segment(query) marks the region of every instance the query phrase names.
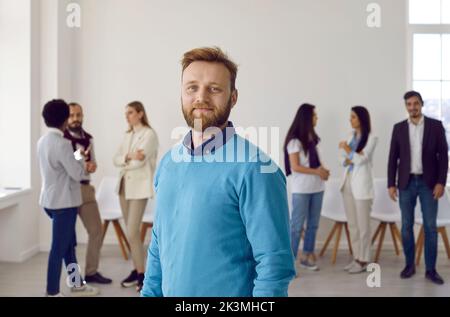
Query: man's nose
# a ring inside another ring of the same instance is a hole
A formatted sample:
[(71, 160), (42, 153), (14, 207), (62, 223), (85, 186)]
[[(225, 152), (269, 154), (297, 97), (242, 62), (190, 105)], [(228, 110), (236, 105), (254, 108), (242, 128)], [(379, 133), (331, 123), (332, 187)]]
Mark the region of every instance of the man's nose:
[(208, 102), (209, 98), (209, 96), (208, 92), (206, 88), (202, 88), (198, 89), (195, 100), (196, 103), (204, 103)]

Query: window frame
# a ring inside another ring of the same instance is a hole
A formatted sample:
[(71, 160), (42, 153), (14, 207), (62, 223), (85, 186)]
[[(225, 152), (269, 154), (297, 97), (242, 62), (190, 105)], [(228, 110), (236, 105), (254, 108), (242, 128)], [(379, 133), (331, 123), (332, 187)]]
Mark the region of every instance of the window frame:
[[(450, 24), (410, 24), (409, 18), (410, 8), (410, 0), (406, 0), (407, 8), (407, 17), (406, 22), (407, 36), (406, 40), (407, 54), (406, 62), (407, 74), (407, 89), (412, 90), (414, 86), (414, 35), (419, 34), (441, 35), (446, 34), (450, 34)], [(443, 80), (441, 77), (440, 82), (447, 82), (447, 80)], [(442, 100), (442, 92), (441, 94), (441, 102)]]
[(406, 0), (407, 2), (407, 24), (410, 25), (438, 25), (436, 26), (443, 25), (450, 25), (450, 21), (445, 23), (443, 23), (443, 15), (442, 11), (443, 7), (443, 2), (446, 1), (450, 1), (448, 0), (439, 0), (440, 2), (440, 12), (439, 10), (440, 18), (440, 22), (438, 23), (410, 23), (410, 15), (411, 1), (414, 1), (412, 0)]
[[(414, 34), (433, 34), (435, 35), (450, 34), (450, 24), (410, 24), (410, 0), (406, 0), (406, 47), (407, 51), (406, 62), (407, 86), (407, 90), (412, 90), (414, 86)], [(441, 90), (440, 113), (439, 120), (442, 120), (442, 97), (443, 95)], [(443, 81), (444, 81), (441, 75), (441, 85)], [(449, 155), (450, 153), (450, 145), (449, 147)], [(449, 160), (449, 168), (450, 166), (450, 158)], [(448, 172), (450, 176), (450, 168)], [(442, 12), (441, 15), (442, 18)]]

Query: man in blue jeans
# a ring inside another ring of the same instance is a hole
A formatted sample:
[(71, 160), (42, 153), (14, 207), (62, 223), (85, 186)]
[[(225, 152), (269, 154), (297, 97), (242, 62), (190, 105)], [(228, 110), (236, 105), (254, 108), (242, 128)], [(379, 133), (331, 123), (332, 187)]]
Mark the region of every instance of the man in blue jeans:
[(417, 92), (412, 91), (405, 93), (404, 98), (409, 118), (395, 125), (393, 130), (388, 165), (388, 185), (390, 198), (397, 201), (397, 187), (399, 191), (399, 201), (402, 217), (402, 242), (407, 265), (401, 273), (401, 278), (411, 278), (415, 273), (415, 245), (413, 228), (414, 224), (414, 214), (417, 198), (419, 198), (422, 211), (425, 240), (425, 250), (426, 278), (436, 284), (441, 285), (444, 281), (436, 270), (437, 248), (437, 224), (438, 200), (444, 195), (448, 168), (448, 146), (446, 140), (444, 127), (440, 121), (423, 116), (422, 112), (423, 102), (421, 95)]
[[(62, 261), (63, 259), (71, 279), (71, 296), (92, 296), (98, 294), (98, 289), (87, 285), (81, 278), (75, 252), (76, 241), (75, 226), (78, 210), (82, 202), (80, 182), (87, 177), (86, 167), (83, 160), (77, 161), (74, 156), (71, 143), (65, 139), (63, 131), (66, 129), (69, 116), (69, 107), (64, 100), (52, 100), (45, 105), (42, 114), (46, 125), (49, 129), (47, 133), (39, 139), (37, 147), (39, 164), (42, 180), (42, 185), (39, 203), (52, 220), (52, 243), (48, 261), (47, 284), (47, 297), (60, 297), (60, 281)], [(88, 153), (81, 153), (84, 157)]]

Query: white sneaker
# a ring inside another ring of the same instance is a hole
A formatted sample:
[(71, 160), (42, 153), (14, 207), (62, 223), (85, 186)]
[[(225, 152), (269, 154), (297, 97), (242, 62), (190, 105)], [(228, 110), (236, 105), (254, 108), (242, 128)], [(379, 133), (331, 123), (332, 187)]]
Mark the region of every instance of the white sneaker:
[(300, 267), (313, 271), (318, 271), (319, 269), (319, 268), (315, 262), (307, 260), (302, 260), (300, 263)]
[(96, 287), (91, 286), (87, 284), (85, 284), (80, 287), (72, 287), (71, 290), (71, 296), (74, 297), (84, 297), (95, 296), (99, 294), (100, 292), (98, 288)]
[(348, 271), (356, 264), (358, 263), (354, 260), (351, 261), (353, 262), (351, 262), (346, 266), (344, 268), (345, 271)]
[(298, 278), (299, 276), (300, 266), (299, 262), (295, 261), (295, 266), (294, 264), (295, 270), (295, 278)]
[(352, 267), (348, 270), (349, 275), (350, 274), (356, 274), (364, 272), (367, 270), (367, 264), (363, 265), (357, 263)]

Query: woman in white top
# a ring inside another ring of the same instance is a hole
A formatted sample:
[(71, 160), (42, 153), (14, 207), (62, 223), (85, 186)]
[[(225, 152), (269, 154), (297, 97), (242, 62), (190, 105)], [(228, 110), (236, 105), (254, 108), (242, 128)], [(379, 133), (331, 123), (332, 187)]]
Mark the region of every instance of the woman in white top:
[(312, 270), (318, 270), (315, 260), (314, 252), (316, 235), (320, 219), (321, 210), (325, 184), (323, 182), (329, 178), (329, 171), (323, 167), (318, 150), (318, 144), (320, 140), (314, 129), (317, 123), (318, 118), (315, 110), (315, 106), (308, 104), (303, 104), (298, 110), (294, 120), (288, 132), (284, 146), (286, 175), (290, 176), (290, 180), (292, 192), (292, 209), (290, 225), (291, 239), (291, 248), (296, 259), (301, 235), (305, 220), (307, 224), (304, 238), (304, 242), (302, 256), (300, 260), (300, 266)]
[(119, 181), (117, 185), (116, 191), (119, 195), (120, 203), (126, 226), (131, 250), (131, 254), (135, 268), (127, 278), (122, 281), (121, 285), (124, 287), (130, 287), (136, 285), (139, 292), (142, 287), (145, 269), (143, 244), (140, 238), (140, 229), (144, 212), (148, 199), (152, 199), (154, 194), (153, 187), (153, 177), (156, 166), (156, 162), (158, 146), (158, 139), (156, 133), (150, 126), (146, 114), (145, 109), (141, 102), (135, 101), (127, 105), (126, 110), (126, 117), (129, 125), (129, 129), (126, 133), (122, 142), (114, 158), (114, 165), (120, 168)]
[(370, 216), (374, 194), (374, 184), (372, 170), (372, 158), (377, 142), (377, 138), (371, 134), (371, 127), (370, 116), (368, 110), (361, 106), (356, 106), (352, 108), (350, 121), (351, 125), (354, 130), (348, 140), (340, 142), (339, 146), (341, 154), (341, 161), (345, 169), (341, 190), (348, 223), (350, 232), (354, 260), (350, 264), (345, 267), (345, 270), (352, 274), (366, 271), (367, 265), (370, 260), (371, 239), (370, 226)]

